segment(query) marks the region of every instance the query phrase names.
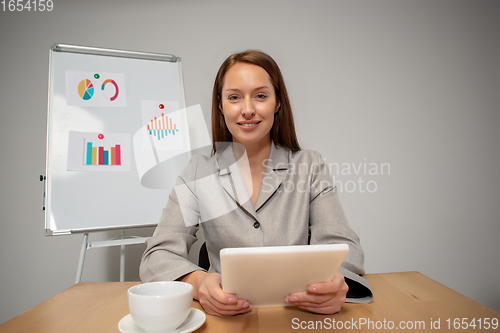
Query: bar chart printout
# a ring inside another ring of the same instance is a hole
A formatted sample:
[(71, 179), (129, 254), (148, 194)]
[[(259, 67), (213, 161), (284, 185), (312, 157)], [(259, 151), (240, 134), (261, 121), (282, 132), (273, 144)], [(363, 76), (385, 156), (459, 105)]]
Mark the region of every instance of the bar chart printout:
[(106, 150), (104, 146), (95, 146), (95, 142), (85, 142), (86, 148), (84, 165), (121, 165), (121, 145), (117, 144), (113, 146)]
[(69, 131), (67, 171), (84, 171), (93, 172), (97, 171), (108, 172), (126, 172), (130, 171), (130, 135), (127, 133), (111, 133), (87, 132)]
[(153, 136), (159, 140), (163, 139), (171, 135), (175, 135), (179, 130), (176, 123), (173, 123), (172, 118), (162, 113), (161, 118), (154, 117), (147, 125), (147, 129), (150, 135)]

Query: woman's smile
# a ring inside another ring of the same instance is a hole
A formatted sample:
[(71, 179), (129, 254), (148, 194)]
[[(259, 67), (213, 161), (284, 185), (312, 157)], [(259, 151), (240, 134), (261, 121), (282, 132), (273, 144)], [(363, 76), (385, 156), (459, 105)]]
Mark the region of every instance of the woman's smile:
[(247, 131), (253, 130), (262, 122), (260, 121), (240, 121), (242, 122), (238, 122), (238, 126), (239, 125), (245, 130), (249, 130)]

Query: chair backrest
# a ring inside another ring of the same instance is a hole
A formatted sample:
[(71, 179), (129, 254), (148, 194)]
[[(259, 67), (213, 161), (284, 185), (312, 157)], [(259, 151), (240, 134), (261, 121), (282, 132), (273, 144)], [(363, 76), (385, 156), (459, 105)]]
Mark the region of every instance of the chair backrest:
[(210, 266), (210, 260), (209, 262), (208, 252), (206, 247), (206, 243), (204, 242), (200, 248), (199, 255), (198, 266), (208, 271), (208, 270)]

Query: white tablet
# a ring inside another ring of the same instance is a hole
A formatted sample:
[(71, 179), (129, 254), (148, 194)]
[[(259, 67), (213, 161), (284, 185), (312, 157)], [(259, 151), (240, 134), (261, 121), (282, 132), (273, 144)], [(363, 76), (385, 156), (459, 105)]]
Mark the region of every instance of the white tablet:
[(266, 247), (234, 248), (224, 248), (220, 252), (222, 283), (224, 292), (234, 294), (237, 298), (246, 299), (251, 303), (253, 308), (262, 307), (268, 307), (287, 306), (284, 300), (288, 295), (294, 292), (305, 291), (309, 284), (328, 281), (332, 279), (347, 255), (350, 247), (346, 244), (323, 244), (319, 245), (280, 246)]

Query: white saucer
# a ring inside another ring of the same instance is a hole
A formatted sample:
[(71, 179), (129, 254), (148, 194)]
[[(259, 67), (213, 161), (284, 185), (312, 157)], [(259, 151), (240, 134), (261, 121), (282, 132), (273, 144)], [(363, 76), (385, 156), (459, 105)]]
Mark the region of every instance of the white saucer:
[[(202, 326), (206, 319), (206, 316), (204, 312), (200, 310), (192, 307), (188, 316), (184, 322), (175, 330), (170, 333), (187, 333), (192, 332)], [(128, 314), (119, 321), (118, 328), (122, 333), (144, 333), (144, 331), (137, 326), (134, 321), (130, 314)]]

